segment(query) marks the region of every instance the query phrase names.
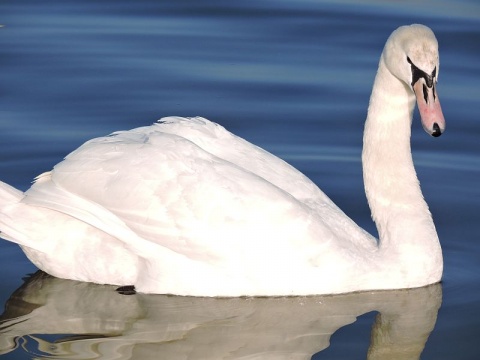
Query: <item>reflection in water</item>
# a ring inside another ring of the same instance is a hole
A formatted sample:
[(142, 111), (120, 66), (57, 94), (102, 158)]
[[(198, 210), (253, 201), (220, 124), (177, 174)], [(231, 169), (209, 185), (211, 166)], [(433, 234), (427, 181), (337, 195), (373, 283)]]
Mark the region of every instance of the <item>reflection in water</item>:
[[(0, 354), (5, 354), (21, 346), (27, 351), (36, 354), (36, 358), (91, 359), (279, 359), (311, 359), (312, 355), (328, 347), (331, 335), (339, 328), (354, 322), (358, 316), (371, 311), (379, 311), (372, 332), (368, 359), (418, 359), (435, 324), (441, 301), (441, 288), (440, 284), (418, 289), (360, 293), (330, 296), (264, 298), (200, 298), (139, 294), (128, 296), (119, 294), (111, 287), (54, 278), (42, 272), (38, 272), (12, 294), (0, 319)], [(54, 337), (46, 334), (68, 334)]]

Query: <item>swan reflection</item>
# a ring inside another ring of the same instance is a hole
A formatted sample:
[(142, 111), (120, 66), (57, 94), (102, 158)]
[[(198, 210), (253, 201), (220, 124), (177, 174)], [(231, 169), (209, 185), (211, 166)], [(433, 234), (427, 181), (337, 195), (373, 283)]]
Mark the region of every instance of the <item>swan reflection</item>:
[[(137, 294), (130, 296), (118, 294), (113, 287), (54, 278), (42, 272), (37, 272), (12, 294), (0, 319), (0, 355), (21, 347), (34, 354), (36, 358), (87, 359), (293, 359), (311, 359), (312, 355), (328, 347), (331, 335), (338, 329), (355, 321), (358, 316), (371, 311), (379, 311), (373, 326), (367, 359), (418, 359), (435, 324), (441, 301), (441, 286), (438, 284), (418, 289), (347, 294), (343, 295), (281, 298), (200, 298)], [(50, 334), (57, 334), (54, 338)]]

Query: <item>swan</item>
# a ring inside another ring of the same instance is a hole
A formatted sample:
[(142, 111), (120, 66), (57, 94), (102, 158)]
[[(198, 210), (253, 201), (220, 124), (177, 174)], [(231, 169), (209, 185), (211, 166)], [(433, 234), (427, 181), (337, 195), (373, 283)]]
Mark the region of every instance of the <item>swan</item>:
[(432, 31), (426, 26), (415, 24), (396, 29), (388, 39), (381, 56), (371, 95), (364, 132), (362, 159), (365, 191), (379, 235), (378, 241), (352, 221), (307, 177), (277, 157), (231, 133), (221, 126), (204, 118), (167, 117), (151, 125), (90, 140), (71, 153), (50, 171), (38, 176), (29, 190), (22, 192), (4, 183), (0, 183), (0, 229), (2, 238), (19, 244), (29, 259), (39, 268), (56, 277), (96, 283), (135, 287), (137, 292), (201, 296), (278, 296), (345, 293), (357, 291), (420, 287), (441, 281), (443, 266), (442, 251), (431, 214), (423, 197), (413, 164), (410, 145), (412, 113), (417, 102), (425, 132), (435, 137), (443, 134), (445, 123), (436, 89), (439, 70), (438, 43)]

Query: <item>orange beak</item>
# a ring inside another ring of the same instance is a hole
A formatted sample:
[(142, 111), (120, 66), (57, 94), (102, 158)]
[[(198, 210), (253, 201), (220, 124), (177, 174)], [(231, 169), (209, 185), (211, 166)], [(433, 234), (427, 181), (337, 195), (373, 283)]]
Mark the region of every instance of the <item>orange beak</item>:
[(413, 86), (413, 89), (415, 93), (420, 114), (423, 127), (427, 133), (435, 137), (439, 136), (444, 132), (446, 124), (435, 87), (435, 83), (430, 87), (426, 86), (425, 79), (419, 78)]

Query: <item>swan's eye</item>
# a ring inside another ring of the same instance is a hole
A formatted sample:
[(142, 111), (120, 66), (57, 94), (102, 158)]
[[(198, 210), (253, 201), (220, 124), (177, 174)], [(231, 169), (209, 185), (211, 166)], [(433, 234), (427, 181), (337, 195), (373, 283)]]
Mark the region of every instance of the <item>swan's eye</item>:
[(428, 88), (432, 88), (434, 81), (436, 78), (436, 66), (432, 73), (432, 75), (428, 75), (428, 74), (421, 70), (414, 64), (413, 63), (409, 57), (407, 55), (407, 62), (411, 65), (412, 79), (411, 85), (413, 86), (420, 78), (424, 79)]

